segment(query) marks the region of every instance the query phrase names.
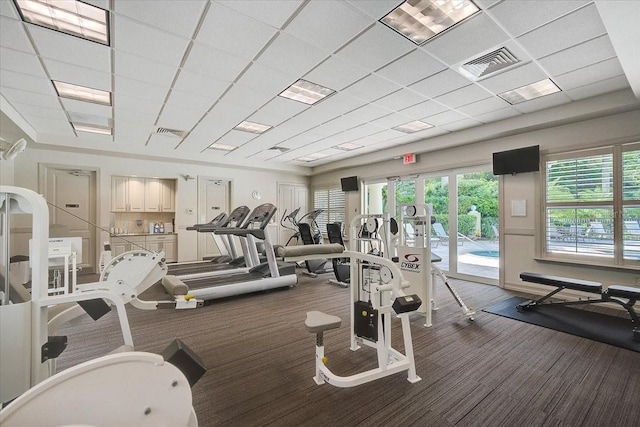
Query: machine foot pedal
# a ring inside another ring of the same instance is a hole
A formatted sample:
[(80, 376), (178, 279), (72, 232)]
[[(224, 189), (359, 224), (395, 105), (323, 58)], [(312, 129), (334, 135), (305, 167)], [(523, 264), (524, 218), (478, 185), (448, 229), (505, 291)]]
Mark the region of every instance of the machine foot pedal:
[(195, 353), (179, 339), (174, 339), (169, 345), (161, 354), (165, 361), (166, 361), (177, 367), (186, 377), (189, 382), (190, 386), (192, 386), (203, 376), (206, 371), (206, 368), (199, 356)]

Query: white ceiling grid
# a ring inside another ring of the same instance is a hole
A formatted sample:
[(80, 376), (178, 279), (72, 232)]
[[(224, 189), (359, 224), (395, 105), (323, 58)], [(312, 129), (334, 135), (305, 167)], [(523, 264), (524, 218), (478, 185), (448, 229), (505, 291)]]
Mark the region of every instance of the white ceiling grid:
[[(22, 22), (12, 0), (0, 0), (0, 89), (2, 97), (38, 132), (40, 143), (70, 147), (131, 152), (218, 163), (260, 165), (287, 170), (322, 165), (424, 140), (424, 151), (443, 144), (430, 144), (428, 139), (630, 88), (617, 55), (620, 49), (612, 44), (594, 1), (586, 0), (476, 0), (480, 12), (419, 46), (378, 21), (402, 2), (398, 0), (184, 0), (180, 1), (112, 0), (85, 1), (110, 11), (112, 46), (106, 46)], [(504, 46), (521, 61), (497, 74), (478, 79), (469, 77), (458, 69), (463, 63)], [(58, 98), (51, 79), (113, 92), (113, 107)], [(312, 106), (277, 96), (299, 78), (333, 89), (336, 93)], [(497, 95), (549, 77), (562, 91), (512, 106)], [(113, 124), (113, 137), (74, 131), (69, 123), (75, 119), (87, 123)], [(245, 120), (273, 127), (262, 135), (232, 129)], [(435, 126), (409, 135), (391, 128), (416, 120)], [(189, 132), (186, 138), (156, 133), (157, 126)], [(230, 152), (208, 149), (213, 142), (238, 147)], [(351, 152), (334, 148), (343, 142), (361, 146)], [(317, 153), (325, 156), (309, 162), (297, 159)], [(449, 138), (452, 145), (473, 142)]]

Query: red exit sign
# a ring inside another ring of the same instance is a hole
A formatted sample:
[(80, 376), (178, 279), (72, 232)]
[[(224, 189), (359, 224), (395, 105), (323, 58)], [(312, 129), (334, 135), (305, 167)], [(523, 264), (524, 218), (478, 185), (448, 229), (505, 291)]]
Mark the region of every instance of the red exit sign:
[(412, 164), (416, 162), (416, 154), (410, 153), (412, 154), (405, 154), (403, 157), (403, 164)]

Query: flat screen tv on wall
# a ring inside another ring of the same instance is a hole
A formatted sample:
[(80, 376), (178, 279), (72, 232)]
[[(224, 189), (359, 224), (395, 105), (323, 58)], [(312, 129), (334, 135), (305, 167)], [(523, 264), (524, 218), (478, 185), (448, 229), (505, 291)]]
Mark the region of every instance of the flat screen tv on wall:
[(527, 147), (517, 149), (493, 153), (493, 174), (498, 175), (515, 174), (519, 173), (539, 171), (539, 145)]
[(358, 191), (359, 189), (357, 176), (353, 176), (349, 177), (341, 178), (341, 185), (342, 191), (347, 192), (354, 191)]

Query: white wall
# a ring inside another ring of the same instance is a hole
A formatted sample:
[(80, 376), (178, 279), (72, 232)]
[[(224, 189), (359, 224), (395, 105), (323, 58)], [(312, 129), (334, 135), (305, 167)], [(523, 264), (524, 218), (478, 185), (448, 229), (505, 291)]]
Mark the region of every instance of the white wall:
[[(98, 224), (107, 231), (109, 227), (111, 198), (111, 175), (153, 177), (177, 179), (176, 192), (176, 206), (175, 221), (178, 234), (178, 253), (179, 261), (195, 260), (197, 256), (197, 233), (184, 229), (197, 221), (196, 214), (189, 215), (186, 210), (190, 208), (197, 212), (197, 181), (185, 181), (183, 175), (215, 177), (232, 181), (231, 206), (244, 205), (251, 207), (268, 202), (277, 205), (277, 182), (299, 183), (308, 186), (308, 177), (294, 174), (269, 171), (250, 171), (243, 169), (174, 163), (166, 161), (144, 160), (88, 154), (61, 152), (31, 147), (14, 160), (15, 164), (13, 175), (14, 185), (38, 191), (38, 168), (40, 164), (78, 168), (98, 169)], [(253, 200), (251, 194), (255, 189), (263, 195), (260, 201)], [(101, 232), (98, 241), (108, 240), (108, 232)]]
[[(491, 165), (493, 152), (540, 144), (542, 154), (591, 147), (602, 146), (616, 142), (631, 142), (640, 141), (640, 111), (636, 110), (601, 118), (503, 137), (450, 149), (419, 154), (417, 162), (411, 165), (402, 165), (402, 159), (390, 160), (370, 165), (339, 170), (313, 176), (311, 182), (312, 188), (339, 184), (341, 177), (356, 175), (365, 182), (393, 176), (406, 176), (481, 165)], [(537, 172), (501, 177), (500, 205), (501, 209), (500, 227), (501, 251), (500, 284), (505, 287), (532, 290), (532, 286), (519, 280), (519, 272), (527, 271), (600, 281), (606, 284), (616, 283), (637, 286), (640, 270), (619, 269), (535, 261), (539, 236), (537, 232), (541, 214), (540, 177)], [(511, 200), (527, 200), (527, 215), (523, 217), (511, 217)], [(353, 215), (353, 199), (349, 197), (349, 214)], [(425, 150), (434, 141), (423, 141)]]

